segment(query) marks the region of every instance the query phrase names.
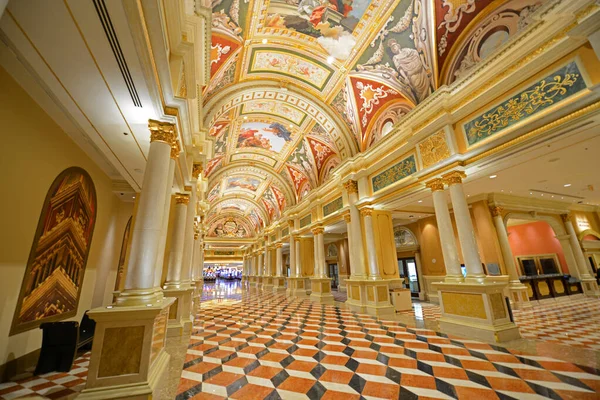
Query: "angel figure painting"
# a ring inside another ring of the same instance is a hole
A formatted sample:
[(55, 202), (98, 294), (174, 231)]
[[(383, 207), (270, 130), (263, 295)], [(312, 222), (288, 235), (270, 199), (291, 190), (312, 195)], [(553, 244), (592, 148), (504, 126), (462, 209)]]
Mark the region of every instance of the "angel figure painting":
[(278, 122), (267, 123), (261, 122), (251, 122), (242, 124), (238, 137), (237, 148), (259, 148), (275, 152), (280, 152), (285, 144), (287, 142), (291, 141), (291, 131), (282, 124)]
[(285, 1), (277, 0), (271, 2), (268, 13), (267, 27), (290, 29), (317, 38), (317, 42), (332, 56), (340, 60), (347, 59), (356, 42), (352, 34), (354, 29), (370, 4), (370, 0), (289, 0)]

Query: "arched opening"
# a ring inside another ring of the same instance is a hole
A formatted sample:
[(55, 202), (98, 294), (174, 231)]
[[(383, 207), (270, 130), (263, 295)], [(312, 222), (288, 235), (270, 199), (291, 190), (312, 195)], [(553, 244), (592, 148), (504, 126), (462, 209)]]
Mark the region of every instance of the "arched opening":
[(419, 247), (417, 239), (414, 233), (408, 228), (404, 226), (396, 226), (394, 229), (394, 240), (396, 245), (398, 269), (400, 278), (404, 280), (403, 287), (409, 289), (411, 293), (411, 297), (420, 297), (421, 289), (421, 271), (420, 273)]
[(60, 173), (48, 190), (37, 226), (12, 324), (11, 335), (35, 328), (45, 322), (62, 320), (76, 315), (97, 213), (96, 191), (92, 179), (86, 171), (78, 167), (71, 167)]

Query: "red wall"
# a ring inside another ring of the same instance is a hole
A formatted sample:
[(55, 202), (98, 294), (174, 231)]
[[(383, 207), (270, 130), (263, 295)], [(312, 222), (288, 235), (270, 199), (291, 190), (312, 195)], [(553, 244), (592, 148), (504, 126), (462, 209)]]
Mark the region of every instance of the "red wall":
[(557, 254), (563, 273), (568, 273), (568, 268), (560, 242), (555, 237), (555, 233), (549, 224), (543, 221), (537, 221), (531, 223), (512, 226), (508, 227), (509, 239), (510, 246), (515, 257), (519, 256), (545, 254)]

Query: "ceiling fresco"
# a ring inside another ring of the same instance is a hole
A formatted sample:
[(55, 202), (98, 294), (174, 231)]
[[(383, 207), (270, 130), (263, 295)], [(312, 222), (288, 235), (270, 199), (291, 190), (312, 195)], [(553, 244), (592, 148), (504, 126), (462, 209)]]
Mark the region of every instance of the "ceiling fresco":
[(223, 225), (223, 218), (230, 218), (241, 227), (240, 234), (252, 236), (282, 216), (286, 206), (298, 203), (311, 191), (324, 183), (344, 160), (368, 149), (389, 134), (397, 123), (441, 86), (450, 84), (468, 74), (474, 65), (489, 57), (526, 26), (544, 0), (218, 0), (212, 1), (211, 81), (203, 89), (204, 123), (214, 141), (214, 158), (207, 163), (204, 174), (208, 179), (214, 237), (231, 237), (234, 224)]

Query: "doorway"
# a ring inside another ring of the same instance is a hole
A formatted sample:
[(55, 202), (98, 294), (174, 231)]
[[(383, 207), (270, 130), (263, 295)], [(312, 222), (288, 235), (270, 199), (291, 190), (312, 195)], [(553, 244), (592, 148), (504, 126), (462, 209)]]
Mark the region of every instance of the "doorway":
[[(416, 262), (415, 258), (411, 257), (412, 258), (402, 258), (398, 259), (399, 274), (401, 278), (404, 278), (405, 282), (403, 285), (406, 288), (410, 289), (412, 297), (419, 297), (420, 288), (418, 278)], [(408, 283), (406, 279), (406, 278), (408, 278)]]
[(337, 289), (338, 287), (339, 282), (338, 267), (337, 263), (333, 264), (328, 264), (328, 276), (330, 277), (331, 281), (331, 286), (333, 289)]

